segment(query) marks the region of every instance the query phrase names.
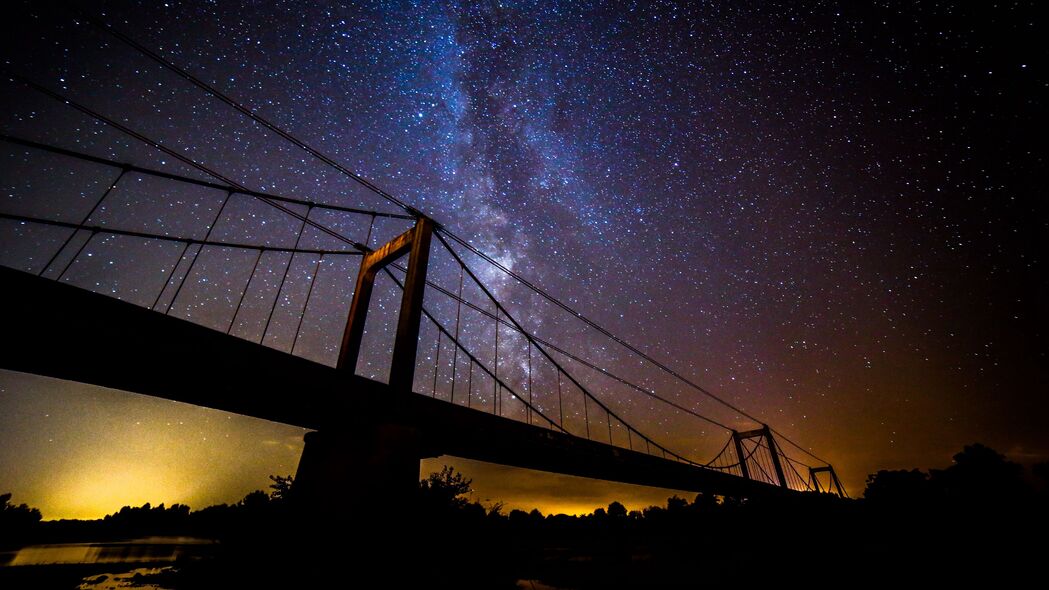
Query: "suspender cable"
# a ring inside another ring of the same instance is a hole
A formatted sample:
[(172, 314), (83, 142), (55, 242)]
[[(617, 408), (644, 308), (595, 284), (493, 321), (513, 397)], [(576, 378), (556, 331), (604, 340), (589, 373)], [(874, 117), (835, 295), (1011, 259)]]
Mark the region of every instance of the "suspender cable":
[(436, 398), (436, 391), (439, 368), (439, 363), (441, 348), (441, 332), (438, 330), (437, 335), (435, 358), (435, 363), (433, 379), (432, 397)]
[[(119, 174), (102, 194), (85, 216), (84, 216), (79, 225), (86, 225), (91, 217), (100, 206), (106, 198), (116, 187), (127, 171), (127, 168), (121, 168)], [(54, 254), (44, 266), (37, 275), (42, 277), (58, 257), (62, 253), (79, 230), (73, 230), (70, 234)]]
[[(492, 302), (497, 307), (497, 312), (501, 312), (536, 348), (547, 360), (556, 366), (561, 367), (546, 350), (538, 344), (528, 331), (504, 308), (480, 279), (443, 237), (440, 231), (434, 232), (440, 242), (463, 268), (471, 279)], [(585, 387), (569, 373), (565, 372), (565, 376), (583, 392), (584, 396), (589, 397), (601, 408), (621, 422), (626, 423), (622, 418), (612, 412), (610, 408), (587, 391)], [(670, 452), (679, 460), (692, 464), (696, 464), (694, 461), (687, 459), (676, 453)]]
[(56, 280), (60, 282), (67, 272), (92, 240), (97, 235), (98, 231), (97, 229), (93, 229), (89, 235), (81, 245), (75, 254), (65, 266), (59, 275)]
[[(496, 380), (498, 386), (513, 392), (511, 387), (499, 379), (460, 343), (455, 342), (455, 345), (459, 347), (465, 355), (491, 377)], [(441, 324), (433, 314), (424, 307), (421, 310), (424, 317), (431, 321), (444, 336), (451, 339), (451, 333), (445, 328)], [(531, 410), (549, 424), (556, 426), (555, 422), (538, 409), (533, 407)], [(382, 269), (394, 282), (397, 286), (403, 290), (403, 283), (387, 269)], [(557, 426), (558, 430), (565, 432), (563, 429)], [(522, 399), (523, 404), (529, 403)]]
[[(460, 334), (461, 302), (462, 297), (464, 273), (462, 267), (460, 267), (459, 285), (459, 289), (458, 293), (460, 301), (457, 301), (455, 332), (455, 340), (459, 341)], [(454, 399), (456, 383), (457, 362), (458, 352), (458, 347), (453, 347), (453, 370), (451, 386), (450, 402), (454, 404)]]
[[(164, 313), (169, 314), (182, 288), (188, 280), (196, 262), (205, 246), (202, 242), (191, 260), (190, 265), (175, 292)], [(230, 190), (226, 195), (213, 221), (208, 228), (204, 238), (205, 243), (209, 239), (212, 232), (220, 220), (227, 204), (234, 193)]]
[(186, 256), (188, 250), (192, 243), (187, 241), (180, 255), (171, 270), (165, 282), (150, 308), (151, 310), (155, 310), (160, 300), (172, 281), (178, 268)]
[(236, 320), (252, 281), (255, 275), (258, 265), (265, 250), (265, 248), (260, 248), (257, 256), (246, 284), (240, 296), (232, 318), (228, 327), (225, 333), (230, 334), (236, 322)]
[(318, 277), (321, 264), (325, 256), (322, 254), (316, 263), (306, 297), (303, 309), (300, 315), (298, 323), (293, 340), (292, 346), (289, 352), (294, 355), (295, 347), (300, 336), (304, 318), (307, 312), (312, 293)]
[(560, 424), (564, 427), (564, 415), (563, 411), (562, 390), (561, 375), (560, 370), (556, 370), (557, 380), (558, 402)]
[(498, 306), (497, 308), (496, 315), (495, 332), (494, 341), (495, 339), (494, 358), (494, 371), (496, 379), (496, 383), (494, 384), (493, 399), (493, 408), (495, 413), (501, 415), (499, 412), (499, 406), (497, 401), (499, 398), (501, 393), (498, 388), (499, 348), (498, 343), (499, 337)]
[(298, 248), (303, 232), (313, 208), (309, 207), (298, 231), (294, 245), (277, 290), (275, 298), (263, 330), (259, 343), (264, 343), (266, 336), (276, 308), (279, 303), (280, 297), (294, 259), (295, 254), (294, 249)]
[(365, 247), (370, 247), (370, 242), (374, 226), (376, 219), (376, 215), (373, 213), (370, 218), (369, 225), (367, 233), (365, 242), (364, 243)]
[[(531, 343), (526, 341), (527, 359), (527, 387), (528, 399), (530, 406), (533, 402), (532, 387), (532, 366)], [(528, 423), (531, 424), (531, 412), (530, 408), (526, 413)]]

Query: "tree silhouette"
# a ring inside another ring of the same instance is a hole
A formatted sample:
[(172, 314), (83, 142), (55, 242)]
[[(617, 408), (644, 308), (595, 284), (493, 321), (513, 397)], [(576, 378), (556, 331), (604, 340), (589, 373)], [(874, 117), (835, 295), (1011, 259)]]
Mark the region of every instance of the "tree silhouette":
[(1003, 455), (992, 449), (981, 444), (978, 443), (964, 447), (962, 451), (954, 456), (954, 464), (945, 470), (930, 470), (930, 484), (938, 495), (947, 500), (986, 503), (1015, 500), (1026, 491), (1026, 485), (1023, 479), (1023, 468), (1018, 464), (1008, 461)]
[(864, 498), (874, 504), (887, 505), (897, 505), (922, 502), (927, 498), (928, 490), (928, 475), (918, 469), (908, 470), (881, 470), (874, 474), (868, 476), (864, 493)]
[(445, 507), (451, 509), (464, 508), (468, 503), (467, 497), (472, 491), (472, 481), (450, 466), (445, 465), (440, 472), (431, 473), (428, 477), (420, 482), (420, 491), (423, 502), (432, 506)]
[(253, 509), (260, 509), (266, 506), (270, 503), (270, 495), (261, 490), (256, 490), (251, 492), (250, 492), (240, 501), (238, 505), (250, 510)]
[(270, 475), (269, 478), (273, 483), (269, 486), (272, 491), (270, 493), (270, 499), (274, 501), (280, 501), (287, 500), (290, 496), (292, 487), (294, 483), (294, 479), (293, 475), (281, 476)]
[(667, 499), (667, 511), (671, 513), (679, 513), (683, 511), (688, 507), (688, 500), (675, 495)]
[(11, 493), (0, 494), (0, 516), (5, 524), (12, 524), (20, 522), (29, 523), (39, 522), (43, 516), (37, 508), (32, 508), (25, 504), (16, 505), (10, 502), (12, 495)]
[(692, 505), (694, 509), (705, 511), (718, 509), (719, 504), (718, 499), (715, 495), (711, 494), (698, 493), (694, 499)]
[(37, 527), (42, 518), (41, 512), (36, 508), (32, 508), (25, 504), (16, 505), (10, 502), (12, 495), (11, 493), (0, 494), (0, 541), (13, 540), (24, 536)]

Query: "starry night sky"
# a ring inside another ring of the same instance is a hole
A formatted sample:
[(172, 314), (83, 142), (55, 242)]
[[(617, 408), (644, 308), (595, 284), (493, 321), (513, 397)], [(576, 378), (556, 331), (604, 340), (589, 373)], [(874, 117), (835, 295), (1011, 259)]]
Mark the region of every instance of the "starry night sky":
[[(1049, 219), (1044, 201), (1046, 75), (1045, 21), (1036, 19), (1033, 1), (966, 6), (898, 3), (468, 3), (382, 2), (324, 8), (314, 3), (104, 2), (94, 13), (416, 207), (572, 306), (832, 462), (854, 495), (875, 469), (944, 466), (963, 444), (981, 441), (1022, 462), (1046, 461), (1046, 268), (1042, 254)], [(210, 410), (31, 376), (0, 371), (0, 486), (50, 517), (95, 516), (141, 502), (228, 503), (296, 468), (303, 430)], [(3, 39), (3, 66), (97, 109), (256, 190), (390, 212), (392, 206), (66, 11), (35, 5), (12, 10)], [(354, 258), (296, 256), (278, 298), (288, 255), (267, 251), (253, 276), (254, 253), (205, 249), (178, 299), (163, 284), (186, 269), (178, 244), (98, 236), (61, 280), (147, 306), (157, 301), (172, 314), (325, 363), (333, 364), (358, 264)], [(754, 424), (696, 394), (534, 296), (476, 258), (466, 258), (529, 329), (697, 411), (743, 429)], [(0, 147), (0, 211), (79, 222), (119, 172), (3, 143)], [(3, 76), (2, 132), (202, 179), (196, 172)], [(219, 211), (225, 194), (130, 174), (122, 177), (91, 224), (201, 238)], [(423, 469), (451, 461), (475, 478), (479, 499), (550, 510), (588, 510), (618, 498), (634, 505), (661, 501), (668, 493), (524, 472), (442, 458)], [(726, 434), (568, 363), (575, 374), (641, 430), (690, 457), (708, 459), (722, 447)], [(300, 223), (243, 195), (233, 196), (210, 237), (289, 247)], [(0, 264), (40, 272), (69, 232), (0, 220)], [(397, 295), (388, 283), (377, 294), (359, 373), (384, 379)], [(316, 212), (316, 220), (371, 246), (406, 230), (408, 222), (344, 215)], [(436, 359), (436, 331), (424, 324), (416, 390), (429, 390), (435, 360), (443, 362), (437, 381), (447, 397), (452, 373), (447, 342)], [(510, 339), (499, 357), (512, 381), (524, 383), (524, 348)], [(459, 271), (435, 245), (432, 278), (454, 291)], [(57, 279), (87, 234), (83, 234), (43, 274)], [(337, 248), (340, 244), (308, 228), (301, 247)], [(443, 321), (454, 317), (455, 306), (428, 293), (427, 303)], [(533, 386), (542, 407), (554, 373), (548, 364)], [(483, 347), (493, 328), (474, 316), (474, 346)], [(312, 277), (317, 277), (297, 343), (294, 337)], [(243, 308), (232, 313), (247, 282)]]

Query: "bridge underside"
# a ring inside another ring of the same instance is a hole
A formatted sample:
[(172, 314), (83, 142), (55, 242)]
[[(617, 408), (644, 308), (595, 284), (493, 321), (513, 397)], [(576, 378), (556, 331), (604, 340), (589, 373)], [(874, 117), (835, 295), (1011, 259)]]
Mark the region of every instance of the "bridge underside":
[(379, 424), (407, 429), (420, 442), (421, 456), (451, 455), (506, 465), (626, 483), (735, 496), (750, 496), (784, 493), (780, 488), (707, 469), (598, 443), (415, 394), (398, 394), (383, 384), (121, 301), (0, 266), (0, 310), (6, 348), (0, 359), (1, 368), (103, 386), (173, 400), (332, 433), (347, 433)]

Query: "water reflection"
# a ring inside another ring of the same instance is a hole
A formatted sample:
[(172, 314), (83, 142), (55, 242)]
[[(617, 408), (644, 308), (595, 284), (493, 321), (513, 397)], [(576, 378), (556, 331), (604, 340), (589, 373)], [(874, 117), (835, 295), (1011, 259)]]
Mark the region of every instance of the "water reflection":
[(172, 562), (183, 556), (197, 557), (203, 555), (214, 543), (213, 541), (186, 537), (152, 537), (127, 541), (100, 543), (84, 543), (52, 544), (28, 546), (11, 553), (0, 554), (0, 564), (11, 566), (63, 564), (147, 563)]
[(86, 577), (76, 590), (121, 590), (125, 589), (154, 590), (167, 590), (157, 584), (146, 581), (150, 577), (172, 569), (170, 566), (163, 568), (138, 568), (128, 572), (113, 574), (102, 574)]

